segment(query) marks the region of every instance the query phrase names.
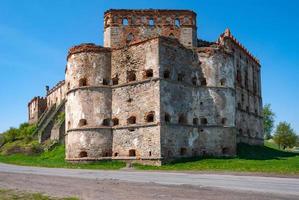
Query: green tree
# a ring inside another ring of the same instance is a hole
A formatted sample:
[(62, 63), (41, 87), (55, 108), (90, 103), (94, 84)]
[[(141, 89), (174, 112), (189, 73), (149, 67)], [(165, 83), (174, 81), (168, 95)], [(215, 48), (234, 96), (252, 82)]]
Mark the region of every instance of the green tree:
[(274, 127), (274, 123), (275, 113), (271, 110), (271, 106), (270, 104), (266, 104), (265, 106), (264, 104), (263, 111), (263, 115), (264, 119), (263, 117), (264, 133), (264, 137), (266, 140), (271, 139), (272, 136), (271, 135), (272, 132)]
[(276, 144), (278, 144), (279, 148), (283, 148), (284, 149), (288, 147), (291, 148), (295, 146), (296, 144), (297, 136), (294, 131), (291, 127), (289, 123), (285, 122), (280, 122), (277, 127), (273, 138)]

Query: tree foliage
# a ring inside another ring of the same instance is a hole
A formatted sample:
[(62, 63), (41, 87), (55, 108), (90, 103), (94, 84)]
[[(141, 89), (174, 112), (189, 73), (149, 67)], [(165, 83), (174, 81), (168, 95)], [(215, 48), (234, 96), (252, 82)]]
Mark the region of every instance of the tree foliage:
[(280, 122), (277, 127), (273, 138), (275, 142), (276, 143), (280, 146), (279, 147), (284, 149), (288, 147), (291, 148), (295, 146), (296, 145), (297, 137), (297, 136), (289, 123), (285, 122)]
[(270, 104), (266, 104), (265, 106), (264, 104), (263, 111), (263, 115), (264, 119), (263, 117), (264, 131), (264, 135), (266, 140), (270, 139), (272, 137), (271, 134), (273, 130), (274, 126), (274, 123), (275, 113), (272, 111), (271, 106)]
[(28, 123), (24, 123), (20, 125), (19, 128), (11, 128), (3, 133), (2, 136), (2, 145), (6, 143), (13, 142), (17, 140), (21, 140), (23, 139), (27, 140), (31, 140), (33, 136), (34, 130), (35, 132), (36, 126), (34, 125), (29, 125)]

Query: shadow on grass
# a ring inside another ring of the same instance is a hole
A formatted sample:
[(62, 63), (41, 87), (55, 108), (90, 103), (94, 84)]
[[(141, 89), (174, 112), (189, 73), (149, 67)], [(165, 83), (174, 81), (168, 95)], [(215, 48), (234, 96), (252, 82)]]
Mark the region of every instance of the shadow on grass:
[(235, 157), (221, 157), (209, 156), (201, 157), (183, 158), (172, 161), (169, 164), (192, 162), (207, 159), (227, 159), (227, 160), (236, 158), (250, 160), (263, 160), (282, 159), (288, 157), (290, 157), (299, 156), (299, 153), (288, 152), (271, 148), (266, 146), (255, 146), (242, 143), (241, 143), (237, 145), (237, 156)]
[(276, 159), (280, 159), (284, 157), (292, 157), (297, 156), (299, 155), (298, 153), (288, 152), (271, 148), (266, 146), (253, 146), (246, 144), (242, 143), (237, 145), (237, 157), (241, 159), (256, 160), (263, 160)]

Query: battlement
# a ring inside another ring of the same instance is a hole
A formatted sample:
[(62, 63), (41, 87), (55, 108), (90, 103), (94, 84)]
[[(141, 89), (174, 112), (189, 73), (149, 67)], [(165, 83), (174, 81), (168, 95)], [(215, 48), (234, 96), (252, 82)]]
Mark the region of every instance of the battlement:
[(96, 45), (93, 43), (82, 43), (82, 44), (71, 47), (68, 52), (67, 59), (68, 60), (70, 56), (76, 54), (86, 52), (98, 53), (101, 52), (109, 52), (111, 51), (110, 48), (106, 48), (98, 45)]
[(237, 46), (249, 57), (256, 63), (259, 65), (260, 65), (260, 61), (248, 51), (248, 49), (243, 46), (245, 45), (243, 45), (232, 35), (230, 30), (228, 29), (226, 29), (224, 33), (221, 34), (218, 40), (218, 43), (221, 43), (224, 39), (228, 38), (229, 39)]
[(63, 81), (60, 81), (52, 88), (48, 91), (47, 92), (47, 96), (48, 96), (55, 91), (61, 87), (65, 84), (65, 80), (61, 80)]
[(168, 10), (146, 9), (137, 10), (125, 9), (121, 9), (119, 10), (115, 9), (111, 9), (105, 12), (105, 28), (109, 26), (167, 26), (181, 26), (196, 27), (196, 13), (192, 11), (188, 10)]
[(38, 96), (34, 97), (33, 97), (28, 104), (29, 107), (31, 103), (32, 104), (34, 102), (41, 101), (45, 101), (46, 99), (46, 98)]
[(196, 46), (197, 38), (196, 13), (192, 11), (188, 10), (158, 10), (154, 9), (138, 10), (130, 10), (122, 9), (118, 10), (112, 9), (105, 12), (104, 21), (105, 34), (104, 37), (104, 46), (107, 47), (117, 48), (128, 45), (133, 42), (146, 40), (152, 37), (163, 36), (176, 38), (185, 46), (189, 47)]

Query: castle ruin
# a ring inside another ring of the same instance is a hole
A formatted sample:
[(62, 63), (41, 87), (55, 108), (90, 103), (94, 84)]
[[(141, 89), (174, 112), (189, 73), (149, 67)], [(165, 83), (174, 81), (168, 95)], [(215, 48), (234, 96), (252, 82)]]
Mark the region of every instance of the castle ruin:
[[(50, 139), (65, 140), (67, 161), (126, 160), (146, 164), (159, 165), (177, 158), (209, 155), (216, 156), (231, 156), (236, 154), (236, 145), (241, 142), (256, 145), (263, 145), (263, 128), (260, 63), (247, 49), (238, 42), (228, 28), (214, 43), (197, 39), (196, 13), (188, 10), (112, 10), (105, 11), (104, 24), (104, 47), (93, 44), (83, 44), (70, 48), (67, 57), (67, 65), (65, 71), (65, 81), (61, 81), (52, 89), (47, 88), (46, 98), (36, 97), (28, 104), (30, 123), (37, 123), (41, 142)], [(57, 125), (54, 119), (60, 112), (65, 112), (65, 121)]]

